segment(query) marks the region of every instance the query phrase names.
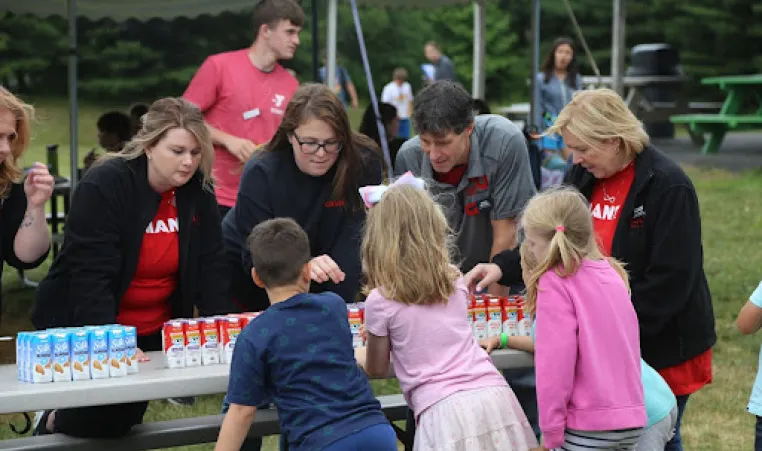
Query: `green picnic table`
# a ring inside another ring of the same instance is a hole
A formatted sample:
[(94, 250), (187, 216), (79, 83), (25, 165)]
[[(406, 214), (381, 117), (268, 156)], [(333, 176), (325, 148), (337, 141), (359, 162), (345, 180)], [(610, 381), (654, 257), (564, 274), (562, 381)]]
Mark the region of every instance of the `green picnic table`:
[[(726, 133), (733, 130), (762, 129), (762, 74), (749, 75), (713, 77), (702, 79), (701, 85), (716, 85), (727, 94), (719, 114), (676, 115), (669, 118), (674, 124), (686, 124), (692, 132), (692, 136), (702, 136), (707, 133), (710, 138), (702, 143), (702, 154), (716, 153), (719, 149)], [(746, 111), (742, 111), (743, 106), (747, 106)]]

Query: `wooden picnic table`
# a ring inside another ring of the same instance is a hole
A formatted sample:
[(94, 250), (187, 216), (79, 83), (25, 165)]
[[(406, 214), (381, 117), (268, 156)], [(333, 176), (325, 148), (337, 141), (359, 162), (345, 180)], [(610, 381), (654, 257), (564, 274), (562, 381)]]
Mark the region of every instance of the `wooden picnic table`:
[[(709, 154), (716, 153), (719, 149), (726, 133), (733, 130), (762, 129), (762, 74), (748, 75), (713, 77), (702, 79), (701, 84), (715, 86), (726, 92), (726, 97), (718, 114), (678, 115), (669, 118), (674, 123), (687, 124), (695, 134), (709, 134), (709, 139), (704, 142), (702, 148), (702, 154)], [(748, 109), (743, 113), (744, 103), (748, 103)]]
[[(141, 363), (139, 373), (117, 378), (38, 384), (18, 382), (16, 364), (0, 365), (0, 414), (16, 413), (58, 408), (67, 408), (132, 402), (223, 393), (227, 392), (230, 366), (225, 364), (176, 369), (165, 368), (163, 354), (159, 352), (148, 352), (149, 362)], [(514, 350), (496, 350), (490, 355), (497, 369), (527, 368), (533, 366), (533, 355)]]

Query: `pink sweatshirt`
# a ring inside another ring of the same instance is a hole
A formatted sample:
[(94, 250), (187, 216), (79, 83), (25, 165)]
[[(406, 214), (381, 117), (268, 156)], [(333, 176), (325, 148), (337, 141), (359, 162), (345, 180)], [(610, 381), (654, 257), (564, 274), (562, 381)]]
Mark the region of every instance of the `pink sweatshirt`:
[(551, 449), (561, 447), (564, 441), (564, 432), (566, 428), (587, 431), (605, 431), (643, 427), (647, 422), (641, 375), (638, 320), (625, 285), (619, 275), (606, 260), (585, 260), (573, 276), (562, 278), (554, 271), (547, 272), (540, 278), (537, 299), (535, 355), (536, 380), (540, 425), (545, 447)]

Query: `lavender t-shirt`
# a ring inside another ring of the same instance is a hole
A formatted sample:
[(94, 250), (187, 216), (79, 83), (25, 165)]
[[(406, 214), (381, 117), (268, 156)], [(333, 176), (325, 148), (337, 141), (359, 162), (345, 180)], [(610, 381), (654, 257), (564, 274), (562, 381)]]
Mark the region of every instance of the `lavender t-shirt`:
[(467, 288), (462, 279), (458, 279), (455, 291), (445, 303), (429, 305), (408, 305), (385, 298), (377, 289), (372, 291), (366, 301), (365, 321), (367, 332), (379, 337), (388, 336), (391, 343), (391, 359), (406, 401), (417, 417), (427, 408), (448, 396), (457, 392), (495, 386), (507, 386), (506, 382), (494, 366), (490, 358), (473, 337), (467, 317), (469, 298)]

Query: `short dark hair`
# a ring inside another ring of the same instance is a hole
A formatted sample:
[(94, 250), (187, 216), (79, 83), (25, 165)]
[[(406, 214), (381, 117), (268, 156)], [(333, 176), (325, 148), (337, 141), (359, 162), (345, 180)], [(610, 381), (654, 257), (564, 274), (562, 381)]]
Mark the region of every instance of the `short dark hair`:
[(471, 95), (458, 83), (447, 80), (441, 80), (433, 83), (424, 88), (415, 98), (414, 103), (413, 123), (418, 133), (431, 133), (435, 135), (444, 135), (450, 132), (460, 134), (475, 121), (472, 107), (473, 101)]
[(291, 218), (275, 218), (261, 223), (254, 227), (247, 240), (247, 247), (251, 255), (253, 265), (261, 282), (268, 288), (276, 288), (293, 284), (298, 281), (303, 268), (310, 260), (310, 249), (309, 238), (302, 228)]
[(276, 27), (281, 21), (286, 20), (290, 21), (292, 25), (300, 27), (304, 25), (305, 18), (303, 9), (297, 1), (293, 0), (259, 0), (256, 4), (253, 11), (252, 22), (255, 36), (255, 40), (258, 35), (262, 25), (267, 25), (272, 28)]
[(116, 135), (120, 141), (129, 141), (132, 136), (132, 122), (129, 116), (119, 111), (110, 111), (100, 116), (96, 124), (99, 131)]
[(490, 108), (487, 102), (484, 99), (474, 98), (472, 107), (474, 111), (477, 115), (487, 114), (491, 114)]

